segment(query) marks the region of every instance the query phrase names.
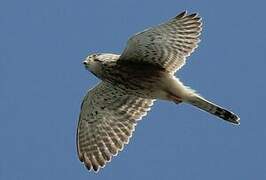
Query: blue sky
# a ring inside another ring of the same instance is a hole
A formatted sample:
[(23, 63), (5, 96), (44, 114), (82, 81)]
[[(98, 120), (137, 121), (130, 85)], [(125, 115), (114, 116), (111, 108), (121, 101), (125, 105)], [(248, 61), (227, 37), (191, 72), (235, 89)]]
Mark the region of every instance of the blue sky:
[[(256, 179), (266, 179), (266, 142), (265, 96), (266, 88), (265, 78), (266, 58), (266, 34), (265, 11), (266, 3), (262, 1), (207, 1), (177, 0), (161, 1), (127, 1), (121, 0), (111, 1), (84, 1), (56, 0), (36, 1), (0, 0), (0, 168), (0, 179), (16, 180), (25, 179), (80, 179), (126, 179), (130, 180), (141, 179), (205, 179), (226, 180), (237, 179), (245, 180)], [(139, 123), (129, 145), (98, 174), (87, 171), (79, 161), (76, 154), (75, 137), (80, 104), (87, 89), (93, 87), (99, 80), (86, 71), (81, 62), (91, 52), (106, 52), (121, 53), (129, 36), (148, 27), (169, 19), (185, 9), (191, 12), (199, 12), (204, 21), (202, 40), (199, 47), (188, 60), (186, 66), (176, 74), (183, 82), (196, 90), (205, 97), (239, 114), (241, 118), (241, 126), (233, 126), (195, 108), (188, 105), (176, 105), (172, 103), (158, 101), (147, 117)]]

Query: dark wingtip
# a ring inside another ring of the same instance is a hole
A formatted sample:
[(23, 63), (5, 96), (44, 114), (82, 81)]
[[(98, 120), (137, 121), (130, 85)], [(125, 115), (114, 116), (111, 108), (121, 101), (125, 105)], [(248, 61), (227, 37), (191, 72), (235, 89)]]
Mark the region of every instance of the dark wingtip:
[(195, 13), (187, 14), (187, 11), (186, 10), (177, 15), (176, 16), (175, 18), (177, 19), (181, 19), (186, 17), (190, 18), (195, 19), (198, 21), (201, 21), (201, 18), (200, 18), (198, 13)]
[(93, 166), (93, 171), (94, 173), (98, 173), (99, 171), (99, 167), (97, 166)]
[(189, 15), (187, 16), (193, 18), (194, 18), (198, 16), (198, 13), (193, 13)]
[(175, 17), (177, 19), (185, 17), (187, 13), (186, 9), (185, 11), (182, 12)]

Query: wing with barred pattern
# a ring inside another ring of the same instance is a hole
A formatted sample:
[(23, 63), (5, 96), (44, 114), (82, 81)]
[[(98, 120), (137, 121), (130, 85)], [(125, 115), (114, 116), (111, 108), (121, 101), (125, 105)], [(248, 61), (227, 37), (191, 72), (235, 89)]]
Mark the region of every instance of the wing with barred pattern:
[(181, 13), (167, 22), (154, 27), (148, 29), (133, 36), (128, 40), (127, 45), (120, 58), (118, 61), (122, 62), (131, 61), (136, 61), (155, 64), (160, 66), (167, 70), (168, 72), (173, 73), (184, 65), (186, 59), (194, 50), (198, 46), (199, 38), (202, 28), (202, 24), (201, 19), (196, 13), (188, 15), (186, 11)]
[(77, 147), (79, 158), (86, 166), (90, 170), (92, 169), (97, 172), (100, 167), (104, 167), (107, 162), (111, 160), (112, 156), (116, 155), (118, 151), (122, 150), (124, 145), (128, 143), (137, 122), (139, 120), (146, 115), (152, 105), (154, 100), (150, 99), (145, 99), (125, 94), (116, 87), (106, 82), (101, 82), (87, 93), (82, 103), (77, 133)]

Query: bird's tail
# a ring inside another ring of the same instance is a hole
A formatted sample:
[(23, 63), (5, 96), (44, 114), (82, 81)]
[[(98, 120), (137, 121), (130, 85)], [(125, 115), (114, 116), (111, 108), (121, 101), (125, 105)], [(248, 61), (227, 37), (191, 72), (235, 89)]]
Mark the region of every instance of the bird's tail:
[(239, 125), (240, 123), (240, 118), (235, 114), (234, 113), (227, 110), (211, 102), (210, 102), (199, 96), (194, 96), (193, 98), (188, 101), (188, 103), (193, 105), (207, 112), (219, 117), (220, 118), (224, 119), (224, 120), (229, 122), (235, 124)]

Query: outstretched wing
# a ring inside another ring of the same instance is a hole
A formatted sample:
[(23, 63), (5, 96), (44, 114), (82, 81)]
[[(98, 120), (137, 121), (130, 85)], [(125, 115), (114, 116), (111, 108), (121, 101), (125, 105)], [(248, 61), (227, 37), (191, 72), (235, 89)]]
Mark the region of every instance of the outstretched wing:
[(150, 63), (158, 65), (164, 68), (167, 72), (173, 73), (180, 68), (185, 64), (186, 57), (190, 55), (197, 46), (197, 45), (200, 40), (199, 38), (202, 28), (201, 29), (202, 24), (201, 19), (196, 13), (188, 15), (186, 12), (182, 12), (174, 18), (171, 19), (167, 22), (143, 31), (135, 35), (128, 40), (127, 45), (119, 60), (120, 62), (129, 61), (138, 61), (146, 63)]
[(87, 93), (82, 103), (77, 133), (77, 147), (79, 158), (86, 166), (90, 170), (98, 171), (100, 167), (104, 167), (107, 162), (111, 160), (111, 157), (117, 154), (119, 150), (122, 150), (124, 145), (128, 143), (137, 122), (139, 120), (146, 115), (152, 105), (154, 100), (150, 99), (145, 99), (125, 94), (117, 88), (106, 82), (101, 82)]

